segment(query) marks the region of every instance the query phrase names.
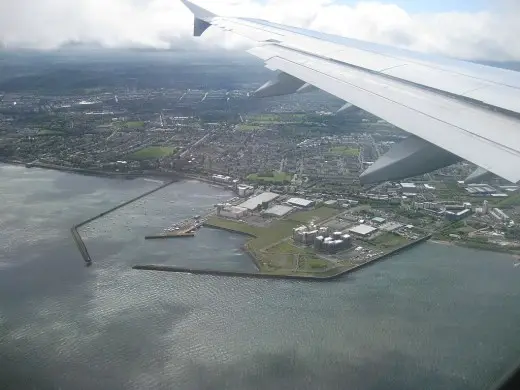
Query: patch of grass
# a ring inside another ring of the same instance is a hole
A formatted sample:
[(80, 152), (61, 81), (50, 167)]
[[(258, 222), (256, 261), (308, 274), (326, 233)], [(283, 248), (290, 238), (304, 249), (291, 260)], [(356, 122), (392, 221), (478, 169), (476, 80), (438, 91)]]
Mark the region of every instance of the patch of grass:
[(502, 208), (518, 206), (520, 206), (520, 194), (514, 194), (504, 199), (498, 203), (497, 207)]
[(306, 265), (311, 269), (323, 269), (328, 267), (328, 262), (324, 260), (318, 259), (307, 260)]
[(409, 241), (403, 237), (393, 233), (384, 233), (380, 235), (369, 241), (371, 244), (381, 249), (391, 249), (396, 248), (403, 245)]
[(145, 126), (145, 122), (143, 121), (128, 121), (122, 125), (124, 126), (122, 127), (131, 128), (142, 128)]
[(56, 130), (44, 129), (40, 129), (36, 135), (39, 136), (48, 136), (59, 135), (63, 135), (63, 132)]
[(241, 123), (236, 126), (236, 129), (240, 131), (247, 132), (255, 131), (263, 128), (262, 127), (257, 124), (245, 123)]
[(336, 147), (332, 147), (329, 151), (329, 154), (336, 155), (346, 156), (355, 157), (359, 156), (359, 149), (346, 146), (334, 146)]
[(282, 172), (274, 172), (269, 176), (268, 176), (264, 173), (251, 174), (247, 176), (247, 180), (257, 182), (283, 183), (284, 182), (292, 180), (292, 175)]
[(314, 219), (319, 221), (330, 218), (340, 213), (341, 212), (337, 209), (324, 206), (313, 210), (297, 212), (290, 215), (288, 219), (294, 221), (301, 223), (307, 223)]
[(172, 147), (166, 147), (152, 146), (140, 150), (135, 152), (128, 156), (129, 159), (134, 160), (143, 160), (156, 159), (166, 157), (172, 155), (176, 152), (176, 148)]

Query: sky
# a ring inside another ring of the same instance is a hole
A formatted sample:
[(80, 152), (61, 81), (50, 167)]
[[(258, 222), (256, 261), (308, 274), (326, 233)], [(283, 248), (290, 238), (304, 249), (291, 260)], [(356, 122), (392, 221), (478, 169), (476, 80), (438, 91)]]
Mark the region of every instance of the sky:
[[(413, 50), (472, 60), (520, 60), (520, 45), (516, 45), (520, 32), (520, 0), (383, 0), (377, 1), (359, 0), (197, 0), (199, 4), (221, 15), (256, 17), (287, 24), (374, 42), (404, 47)], [(0, 0), (0, 47), (14, 48), (53, 49), (70, 42), (96, 44), (106, 47), (130, 47), (168, 49), (177, 47), (241, 49), (252, 44), (230, 34), (211, 29), (200, 39), (191, 38), (192, 26), (192, 17), (188, 10), (177, 0)]]
[[(382, 3), (393, 4), (411, 13), (421, 13), (444, 12), (455, 11), (472, 12), (486, 10), (490, 4), (488, 0), (396, 0), (392, 1), (381, 1)], [(359, 1), (353, 0), (343, 0), (338, 2), (340, 3), (348, 5), (355, 5)]]

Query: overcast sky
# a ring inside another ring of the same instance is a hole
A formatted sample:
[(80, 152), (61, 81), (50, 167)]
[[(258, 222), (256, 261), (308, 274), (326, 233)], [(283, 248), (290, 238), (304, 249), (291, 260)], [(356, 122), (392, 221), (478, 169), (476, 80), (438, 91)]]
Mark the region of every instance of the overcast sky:
[[(327, 0), (197, 0), (198, 4), (205, 6), (215, 12), (226, 15), (255, 17), (381, 43), (404, 46), (411, 49), (469, 59), (520, 60), (520, 22), (520, 0), (389, 0), (385, 1)], [(202, 48), (212, 45), (220, 45), (227, 48), (239, 48), (244, 42), (229, 34), (210, 30), (203, 38), (196, 41), (191, 37), (192, 17), (188, 10), (177, 0), (0, 0), (0, 42), (8, 48), (23, 48), (52, 49), (69, 42), (98, 43), (108, 47), (143, 47), (166, 48), (189, 45)]]

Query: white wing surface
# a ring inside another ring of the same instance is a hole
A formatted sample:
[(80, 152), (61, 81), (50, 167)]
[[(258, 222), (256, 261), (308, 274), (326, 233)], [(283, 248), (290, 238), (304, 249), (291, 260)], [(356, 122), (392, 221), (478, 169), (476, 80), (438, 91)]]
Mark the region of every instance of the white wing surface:
[(258, 44), (248, 52), (264, 60), (269, 69), (278, 71), (277, 78), (270, 81), (257, 91), (257, 96), (272, 96), (296, 92), (314, 86), (375, 115), (411, 134), (410, 138), (393, 148), (361, 175), (361, 182), (367, 183), (399, 179), (425, 173), (463, 159), (514, 183), (520, 183), (520, 73), (457, 60), (445, 59), (346, 38), (254, 19), (218, 16), (186, 0), (181, 0), (195, 15), (194, 35), (200, 36), (210, 25), (250, 38)]

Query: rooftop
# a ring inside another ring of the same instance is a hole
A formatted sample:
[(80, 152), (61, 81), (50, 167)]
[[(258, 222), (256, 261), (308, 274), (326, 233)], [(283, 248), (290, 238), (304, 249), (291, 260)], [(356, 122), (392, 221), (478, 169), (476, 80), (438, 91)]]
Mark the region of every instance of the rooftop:
[(291, 199), (287, 200), (287, 203), (298, 206), (303, 207), (308, 207), (312, 205), (313, 203), (313, 201), (301, 198), (289, 198)]
[(352, 233), (364, 236), (369, 235), (372, 233), (377, 230), (377, 229), (371, 226), (363, 224), (361, 224), (350, 229), (348, 230)]
[(264, 214), (274, 215), (277, 216), (281, 217), (287, 214), (293, 210), (293, 207), (289, 206), (281, 205), (276, 205), (266, 210)]
[(245, 208), (249, 210), (253, 210), (264, 202), (270, 202), (279, 197), (279, 195), (275, 193), (269, 192), (265, 192), (250, 198), (238, 206)]

